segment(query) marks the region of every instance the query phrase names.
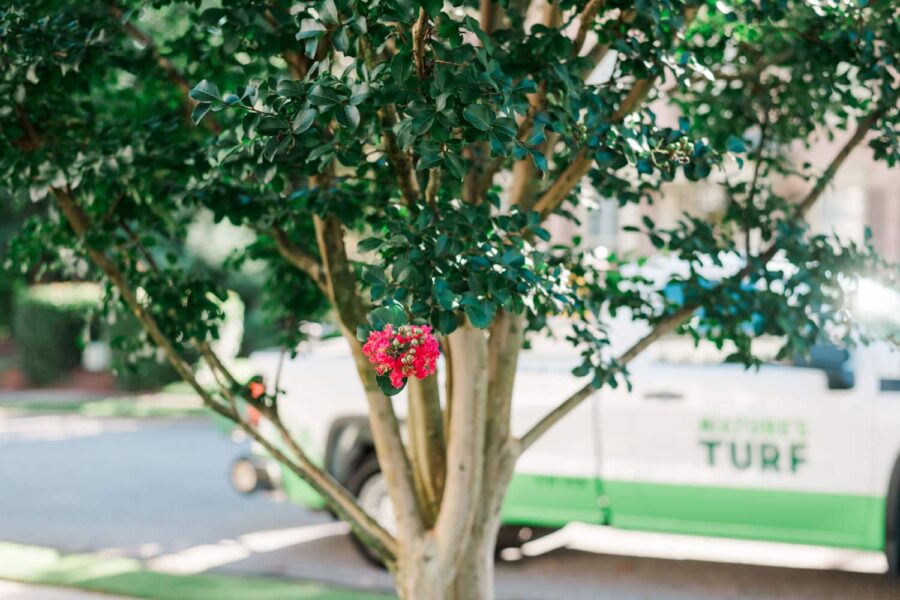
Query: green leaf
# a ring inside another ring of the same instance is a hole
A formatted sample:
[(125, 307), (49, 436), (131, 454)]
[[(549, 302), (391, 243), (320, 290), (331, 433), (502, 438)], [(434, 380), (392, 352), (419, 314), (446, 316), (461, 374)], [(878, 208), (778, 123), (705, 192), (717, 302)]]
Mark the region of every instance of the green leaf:
[(383, 330), (385, 326), (391, 322), (392, 314), (389, 308), (385, 307), (379, 307), (370, 312), (368, 319), (374, 330)]
[(318, 48), (319, 38), (317, 37), (311, 37), (306, 40), (304, 47), (304, 55), (311, 60), (315, 59)]
[(444, 310), (439, 313), (436, 325), (439, 331), (445, 335), (449, 335), (458, 328), (458, 320), (456, 314), (452, 311), (448, 310)]
[(534, 150), (529, 150), (530, 153), (535, 166), (539, 171), (544, 172), (548, 170), (548, 163), (546, 159), (542, 153), (538, 151)]
[(298, 112), (293, 119), (292, 128), (293, 133), (297, 134), (302, 133), (311, 127), (318, 113), (317, 109), (307, 108)]
[(339, 104), (344, 100), (333, 90), (320, 84), (316, 84), (310, 92), (309, 96), (309, 100), (313, 105), (322, 106), (331, 106)]
[(189, 97), (199, 102), (210, 102), (220, 100), (219, 90), (215, 84), (203, 79), (189, 91)]
[(471, 323), (474, 327), (483, 329), (488, 327), (493, 319), (494, 307), (486, 301), (479, 304), (471, 304), (464, 307), (465, 313)]
[(432, 126), (435, 120), (435, 113), (428, 114), (417, 115), (413, 118), (412, 131), (413, 135), (420, 136), (426, 133)]
[(288, 123), (279, 117), (267, 116), (262, 118), (257, 127), (257, 131), (262, 135), (274, 135), (288, 129)]
[(427, 14), (432, 17), (437, 16), (440, 12), (443, 6), (443, 0), (421, 0), (417, 3), (423, 8), (424, 8)]
[(388, 396), (393, 396), (399, 394), (405, 388), (406, 380), (404, 380), (404, 384), (399, 388), (394, 388), (388, 375), (376, 375), (376, 382), (383, 393)]
[(368, 316), (369, 321), (373, 328), (377, 330), (383, 330), (385, 326), (389, 324), (397, 327), (406, 324), (407, 320), (405, 312), (401, 306), (395, 304), (389, 307), (379, 307), (370, 312)]
[(434, 296), (441, 308), (448, 310), (454, 308), (456, 297), (447, 281), (443, 279), (437, 279), (434, 283), (433, 288)]
[(321, 0), (315, 3), (316, 9), (322, 22), (329, 25), (337, 24), (339, 20), (338, 10), (334, 0)]
[(362, 83), (352, 88), (351, 95), (349, 101), (350, 104), (356, 106), (362, 103), (370, 94), (370, 88), (367, 83)]
[(197, 125), (209, 111), (211, 107), (210, 103), (203, 102), (196, 105), (192, 111), (191, 118), (194, 124)]
[(455, 178), (460, 179), (464, 178), (466, 174), (466, 165), (460, 156), (453, 152), (446, 152), (444, 155), (444, 163), (447, 169)]
[(746, 149), (745, 142), (740, 138), (736, 136), (732, 135), (727, 138), (726, 147), (728, 151), (736, 153), (745, 153)]
[(437, 256), (442, 256), (446, 253), (450, 243), (450, 237), (446, 234), (440, 234), (435, 243), (435, 251)]
[(440, 154), (435, 152), (436, 153), (423, 154), (417, 162), (416, 167), (417, 170), (423, 170), (431, 168), (438, 165), (442, 163), (442, 158)]
[(495, 119), (494, 114), (488, 106), (481, 104), (474, 104), (466, 107), (463, 112), (464, 118), (477, 129), (481, 131), (489, 131)]
[(369, 252), (380, 248), (384, 243), (383, 239), (372, 237), (361, 240), (357, 245), (357, 251), (361, 253)]
[(295, 36), (297, 40), (301, 41), (307, 39), (318, 37), (326, 33), (326, 29), (316, 28), (310, 29), (304, 29), (299, 32)]
[(391, 62), (391, 72), (396, 82), (402, 86), (409, 77), (410, 77), (412, 68), (412, 60), (410, 54), (397, 54)]
[(509, 249), (502, 254), (502, 262), (505, 266), (518, 267), (525, 265), (525, 257), (516, 249)]
[(582, 377), (587, 376), (590, 372), (592, 367), (591, 367), (590, 363), (586, 362), (572, 369), (572, 374), (577, 377)]
[(356, 106), (349, 105), (345, 105), (335, 113), (337, 119), (340, 124), (352, 130), (356, 129), (359, 125), (360, 121), (360, 112)]

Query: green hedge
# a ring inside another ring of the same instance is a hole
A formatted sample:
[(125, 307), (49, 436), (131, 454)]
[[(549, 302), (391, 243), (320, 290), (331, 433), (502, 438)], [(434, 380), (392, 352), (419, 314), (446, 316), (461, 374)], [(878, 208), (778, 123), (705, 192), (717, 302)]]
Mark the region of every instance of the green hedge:
[(75, 283), (56, 283), (30, 287), (17, 294), (12, 325), (13, 335), (19, 352), (21, 369), (29, 381), (36, 384), (48, 384), (59, 380), (80, 364), (83, 345), (88, 329), (91, 312), (98, 307), (101, 297), (101, 290), (93, 284)]
[(141, 341), (142, 327), (135, 317), (129, 313), (121, 312), (116, 317), (116, 322), (108, 325), (107, 334), (111, 344), (111, 368), (118, 386), (126, 390), (150, 390), (157, 389), (179, 380), (179, 376), (170, 364), (158, 356), (154, 350), (148, 350), (147, 346)]

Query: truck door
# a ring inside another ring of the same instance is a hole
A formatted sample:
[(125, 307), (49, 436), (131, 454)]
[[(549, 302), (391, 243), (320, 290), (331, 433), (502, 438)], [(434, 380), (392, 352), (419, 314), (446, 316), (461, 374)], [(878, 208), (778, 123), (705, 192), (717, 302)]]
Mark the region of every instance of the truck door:
[[(553, 427), (520, 457), (503, 507), (502, 518), (505, 523), (554, 527), (573, 521), (601, 523), (604, 516), (598, 504), (598, 467), (595, 448), (597, 417), (595, 399), (590, 397)], [(583, 384), (570, 374), (574, 361), (570, 349), (559, 358), (545, 354), (536, 356), (523, 352), (515, 386), (512, 418), (514, 435), (520, 435)]]
[[(722, 356), (703, 348), (695, 349), (690, 341), (676, 338), (665, 342), (632, 369), (634, 388), (629, 398), (622, 392), (600, 395), (601, 475), (612, 524), (627, 528), (851, 547), (878, 548), (883, 541), (883, 530), (876, 524), (884, 504), (872, 491), (873, 414), (866, 397), (846, 382), (832, 382), (832, 386), (851, 389), (829, 389), (829, 376), (821, 369), (776, 365), (764, 366), (757, 372), (721, 362)], [(672, 350), (686, 343), (683, 352)]]

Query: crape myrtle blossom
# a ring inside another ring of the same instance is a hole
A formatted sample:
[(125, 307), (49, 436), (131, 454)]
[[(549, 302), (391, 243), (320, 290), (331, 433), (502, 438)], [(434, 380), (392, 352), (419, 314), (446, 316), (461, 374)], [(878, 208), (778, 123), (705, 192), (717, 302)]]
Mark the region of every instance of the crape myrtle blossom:
[(388, 375), (392, 386), (400, 389), (411, 375), (419, 379), (424, 379), (435, 372), (437, 359), (440, 353), (438, 342), (432, 333), (432, 327), (428, 325), (403, 325), (395, 328), (388, 323), (381, 331), (370, 331), (367, 341), (361, 350), (373, 365), (379, 375)]

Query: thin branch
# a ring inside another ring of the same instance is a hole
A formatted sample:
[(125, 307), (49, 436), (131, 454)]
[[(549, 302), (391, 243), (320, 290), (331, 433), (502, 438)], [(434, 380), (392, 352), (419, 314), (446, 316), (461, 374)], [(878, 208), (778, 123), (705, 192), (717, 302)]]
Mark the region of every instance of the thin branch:
[(501, 18), (501, 5), (494, 0), (480, 0), (480, 27), (484, 33), (490, 35), (496, 28)]
[(272, 228), (272, 234), (279, 252), (286, 260), (305, 273), (311, 278), (322, 291), (327, 293), (327, 283), (323, 267), (318, 259), (292, 243), (282, 229), (276, 226)]
[[(199, 384), (190, 367), (162, 332), (154, 318), (137, 298), (126, 280), (124, 275), (105, 253), (86, 245), (87, 255), (118, 290), (123, 300), (139, 321), (155, 344), (161, 349), (180, 377), (190, 385), (210, 409), (236, 423), (279, 460), (323, 495), (329, 503), (355, 530), (368, 539), (374, 540), (376, 551), (381, 552), (386, 560), (392, 560), (396, 553), (396, 541), (374, 519), (363, 510), (349, 492), (328, 474), (310, 462), (300, 450), (298, 457), (300, 466), (291, 461), (241, 418), (236, 408), (234, 395), (231, 390), (222, 387), (223, 394), (231, 400), (231, 406), (226, 406), (216, 400)], [(57, 188), (51, 188), (58, 206), (73, 230), (80, 238), (84, 238), (90, 227), (87, 215), (76, 204), (68, 191)], [(292, 439), (284, 441), (291, 445)]]
[(590, 30), (596, 16), (604, 4), (604, 0), (589, 0), (582, 11), (580, 17), (580, 21), (579, 28), (573, 43), (573, 54), (577, 56), (580, 53), (585, 41), (587, 33)]
[[(378, 113), (384, 138), (384, 149), (390, 163), (397, 177), (402, 196), (408, 205), (412, 205), (418, 200), (420, 193), (418, 182), (412, 163), (400, 147), (393, 129), (398, 121), (396, 110), (392, 104), (387, 104), (378, 109)], [(370, 43), (363, 37), (360, 41), (367, 67), (371, 70), (376, 67), (375, 56)]]
[[(872, 111), (858, 123), (856, 130), (836, 155), (808, 193), (797, 205), (792, 218), (801, 221), (822, 194), (852, 151), (865, 137), (883, 115), (890, 109), (886, 106), (882, 106)], [(674, 331), (691, 317), (699, 305), (694, 303), (685, 305), (659, 322), (652, 331), (642, 338), (616, 359), (617, 369), (609, 372), (607, 376), (613, 376), (662, 336)], [(592, 381), (577, 391), (532, 426), (519, 440), (521, 451), (525, 450), (597, 389)], [(779, 243), (773, 242), (760, 256), (758, 261), (749, 262), (732, 278), (741, 280), (751, 274), (754, 268), (765, 268), (779, 250)]]
[(593, 162), (593, 156), (586, 148), (582, 148), (575, 155), (569, 164), (537, 201), (534, 206), (534, 210), (541, 214), (545, 218), (556, 210), (563, 201), (590, 169)]
[(267, 411), (266, 416), (275, 427), (283, 441), (294, 455), (300, 464), (301, 469), (322, 479), (314, 486), (318, 489), (325, 488), (340, 496), (341, 513), (347, 513), (345, 520), (352, 525), (359, 522), (360, 526), (354, 527), (355, 531), (362, 533), (364, 537), (375, 544), (374, 548), (384, 559), (393, 560), (397, 554), (396, 542), (391, 535), (364, 510), (350, 492), (327, 472), (317, 467), (299, 445), (284, 424), (280, 416), (276, 410)]
[[(171, 60), (161, 54), (152, 38), (132, 23), (125, 20), (125, 15), (122, 9), (115, 5), (110, 5), (109, 11), (124, 32), (147, 50), (167, 77), (179, 90), (183, 95), (182, 100), (189, 114), (193, 105), (188, 95), (191, 89), (189, 82), (180, 72)], [(217, 134), (221, 133), (222, 127), (213, 117), (209, 116), (201, 122), (213, 133)]]
[(440, 187), (442, 173), (440, 169), (434, 168), (429, 170), (429, 177), (426, 189), (425, 196), (426, 203), (434, 209), (436, 209), (436, 201)]
[[(586, 148), (582, 148), (575, 154), (574, 158), (558, 178), (544, 193), (534, 205), (534, 209), (545, 218), (556, 210), (572, 190), (590, 169), (593, 163), (592, 153)], [(651, 90), (656, 78), (650, 78), (637, 80), (620, 104), (618, 110), (610, 117), (610, 122), (620, 122), (639, 107)], [(686, 28), (697, 14), (697, 8), (687, 8), (685, 12), (685, 26)]]
[(428, 17), (424, 8), (420, 8), (418, 18), (412, 28), (412, 47), (417, 76), (420, 81), (425, 79), (426, 75), (425, 54), (425, 38), (428, 31)]
[[(311, 61), (303, 54), (294, 50), (284, 50), (282, 55), (288, 66), (288, 70), (293, 78), (300, 80), (305, 77), (309, 69)], [(272, 27), (274, 31), (277, 31), (283, 26), (269, 8), (264, 11), (264, 18)]]
[[(725, 72), (720, 69), (711, 71), (714, 81), (758, 81), (765, 70), (772, 66), (776, 66), (792, 58), (797, 51), (793, 48), (788, 49), (768, 58), (759, 60), (750, 67), (744, 70), (732, 73)], [(695, 71), (689, 79), (690, 83), (694, 83), (708, 80), (704, 75)], [(672, 94), (682, 90), (681, 84), (677, 83), (665, 90), (665, 94)]]
[(119, 221), (120, 225), (132, 242), (143, 256), (152, 270), (158, 273), (159, 269), (156, 260), (145, 246), (141, 242), (139, 238), (135, 234), (128, 225), (126, 220), (120, 216)]
[[(761, 125), (761, 131), (758, 149), (756, 153), (756, 160), (748, 194), (745, 203), (747, 212), (753, 209), (759, 183), (759, 179), (762, 169), (764, 148), (767, 142), (768, 126), (768, 110), (765, 108)], [(749, 260), (751, 253), (751, 228), (748, 221), (745, 225), (745, 250), (746, 258)]]

